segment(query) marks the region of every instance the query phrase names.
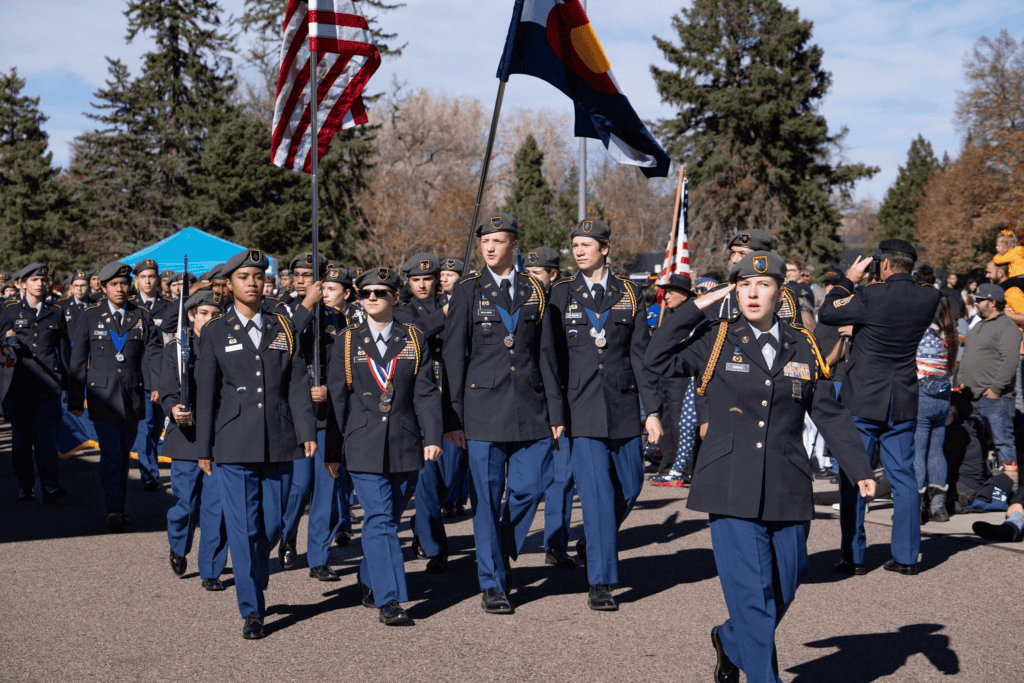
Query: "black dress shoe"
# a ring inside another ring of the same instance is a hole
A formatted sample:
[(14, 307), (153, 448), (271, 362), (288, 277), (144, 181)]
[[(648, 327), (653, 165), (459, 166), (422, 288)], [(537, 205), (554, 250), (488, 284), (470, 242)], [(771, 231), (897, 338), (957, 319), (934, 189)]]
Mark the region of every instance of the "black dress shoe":
[(125, 517), (122, 513), (114, 511), (107, 514), (105, 522), (108, 532), (116, 533), (122, 531), (125, 525)]
[(997, 525), (984, 522), (975, 522), (972, 528), (975, 534), (984, 539), (1002, 543), (1013, 542), (1021, 542), (1024, 538), (1024, 530), (1018, 530), (1013, 525), (1004, 523)]
[(412, 546), (416, 559), (424, 560), (429, 559), (422, 547), (418, 538), (415, 534), (413, 537)]
[(332, 569), (329, 566), (325, 565), (320, 567), (310, 568), (309, 573), (310, 577), (318, 579), (320, 581), (339, 581), (340, 579), (339, 575)]
[(851, 562), (842, 559), (838, 564), (835, 565), (834, 570), (839, 573), (851, 576), (856, 576), (865, 575), (866, 573), (865, 565)]
[(894, 559), (890, 559), (883, 565), (883, 569), (888, 571), (897, 572), (904, 575), (912, 576), (918, 574), (918, 569), (917, 564), (906, 565), (896, 562)]
[(54, 504), (63, 498), (67, 496), (67, 491), (61, 487), (53, 489), (42, 488), (42, 503), (45, 505), (50, 505)]
[(513, 609), (504, 593), (495, 588), (489, 588), (484, 591), (482, 597), (482, 607), (487, 613), (494, 614), (509, 614), (513, 613)]
[(187, 559), (183, 556), (177, 555), (171, 548), (170, 553), (170, 565), (174, 574), (180, 577), (185, 574), (187, 567)]
[(513, 575), (510, 556), (504, 553), (502, 554), (505, 582), (505, 591), (511, 591), (513, 584)]
[(297, 558), (297, 554), (294, 544), (281, 541), (279, 545), (279, 559), (284, 569), (289, 569), (294, 565)]
[(34, 493), (32, 489), (20, 489), (18, 498), (19, 502), (33, 502), (35, 499)]
[(711, 630), (711, 637), (714, 648), (716, 652), (717, 660), (714, 675), (715, 683), (739, 683), (739, 670), (731, 661), (725, 651), (718, 634), (719, 627), (717, 626)]
[(246, 617), (242, 631), (243, 638), (248, 639), (259, 639), (264, 637), (263, 623), (262, 619), (258, 617), (256, 613), (252, 612)]
[(211, 578), (209, 579), (202, 579), (202, 587), (206, 590), (212, 592), (216, 592), (225, 590), (225, 587), (219, 578)]
[(342, 531), (337, 534), (334, 538), (334, 543), (339, 547), (344, 547), (348, 546), (351, 540), (351, 534), (346, 531)]
[(443, 518), (450, 519), (456, 517), (456, 513), (454, 504), (448, 503), (442, 508), (441, 514)]
[(440, 574), (448, 571), (448, 557), (445, 555), (439, 555), (429, 559), (426, 568), (426, 572), (432, 574)]
[(154, 480), (147, 482), (143, 485), (143, 489), (148, 492), (153, 492), (159, 490), (161, 486), (159, 481)]
[(618, 607), (614, 598), (611, 593), (609, 585), (594, 585), (590, 587), (588, 595), (588, 605), (592, 610), (599, 611), (617, 611)]
[(456, 505), (455, 512), (456, 516), (465, 516), (469, 515), (465, 506), (461, 505)]
[(581, 561), (583, 565), (587, 565), (587, 543), (585, 538), (578, 540), (575, 547), (577, 554)]
[(404, 624), (411, 621), (406, 611), (401, 607), (397, 601), (390, 601), (384, 606), (380, 608), (379, 619), (380, 622), (390, 626)]
[(577, 566), (575, 562), (564, 550), (548, 550), (545, 554), (545, 564), (552, 565), (557, 568), (568, 569), (573, 569)]
[(357, 578), (357, 582), (362, 594), (362, 605), (367, 608), (376, 609), (377, 607), (373, 594), (372, 589)]

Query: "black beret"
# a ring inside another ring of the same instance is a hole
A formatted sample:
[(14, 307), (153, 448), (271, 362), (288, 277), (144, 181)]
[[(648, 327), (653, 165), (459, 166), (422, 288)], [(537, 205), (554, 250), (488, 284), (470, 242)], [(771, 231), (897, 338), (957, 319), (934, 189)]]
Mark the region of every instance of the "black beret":
[(744, 255), (741, 260), (730, 269), (729, 276), (731, 282), (751, 277), (764, 276), (776, 277), (780, 282), (785, 280), (786, 272), (786, 264), (784, 259), (776, 253), (764, 251), (756, 251)]
[(508, 214), (499, 212), (491, 215), (484, 222), (477, 226), (475, 234), (479, 237), (488, 234), (499, 232), (510, 232), (518, 235), (518, 224), (515, 218)]
[(52, 277), (53, 271), (46, 264), (33, 263), (23, 268), (20, 272), (19, 278), (24, 278), (36, 276)]
[(692, 297), (694, 296), (692, 289), (692, 277), (679, 274), (672, 274), (665, 284), (659, 285), (663, 289), (671, 289), (680, 291)]
[(879, 249), (881, 253), (891, 253), (902, 254), (908, 256), (915, 262), (918, 256), (914, 247), (909, 243), (903, 240), (894, 239), (884, 241), (879, 244)]
[[(293, 271), (299, 268), (313, 270), (313, 255), (311, 251), (296, 255), (290, 262), (290, 269)], [(320, 266), (320, 272), (322, 273), (327, 264), (327, 258), (322, 254), (318, 254), (318, 258)]]
[(174, 275), (174, 271), (169, 269), (164, 271), (160, 274), (161, 278), (165, 277), (169, 278)]
[(370, 269), (365, 271), (356, 279), (355, 283), (357, 288), (361, 288), (372, 285), (383, 285), (388, 287), (397, 292), (400, 285), (398, 272), (393, 269), (386, 267), (378, 267), (380, 268)]
[(327, 270), (325, 276), (324, 282), (341, 284), (346, 287), (352, 287), (352, 281), (346, 268), (333, 264), (328, 264)]
[(823, 276), (823, 283), (837, 283), (845, 277), (844, 271), (839, 267), (835, 265), (830, 265), (825, 269)]
[(441, 271), (448, 271), (462, 274), (464, 267), (464, 263), (462, 259), (454, 258), (441, 259), (439, 266)]
[(598, 240), (607, 241), (610, 239), (611, 231), (610, 227), (600, 220), (587, 218), (581, 221), (573, 228), (570, 234), (570, 240), (577, 236), (591, 237)]
[(134, 273), (136, 276), (147, 270), (153, 270), (158, 273), (158, 266), (156, 261), (152, 259), (144, 259), (136, 264), (134, 268)]
[(265, 272), (269, 267), (269, 259), (258, 249), (247, 249), (240, 252), (219, 267), (213, 270), (217, 272), (213, 277), (224, 278), (228, 278), (237, 270), (241, 268), (252, 267)]
[[(169, 283), (179, 282), (183, 280), (185, 275), (184, 273), (174, 273), (169, 279)], [(189, 283), (194, 283), (198, 280), (195, 275), (191, 273), (188, 273)], [(204, 278), (205, 280), (205, 273)]]
[(280, 271), (279, 275), (282, 276), (290, 276), (292, 272), (288, 269), (284, 269)]
[(121, 277), (125, 277), (132, 280), (132, 268), (126, 264), (121, 262), (114, 262), (104, 266), (99, 272), (99, 277), (101, 285), (105, 285), (114, 278)]
[(549, 247), (541, 246), (525, 255), (524, 260), (525, 266), (530, 267), (535, 267), (560, 269), (560, 256), (557, 251)]
[(728, 249), (734, 246), (747, 247), (755, 251), (771, 251), (773, 242), (771, 237), (767, 232), (754, 228), (752, 229), (744, 230), (733, 236), (728, 245)]
[(204, 273), (200, 276), (200, 280), (209, 281), (215, 278), (219, 269), (219, 265)]
[(349, 279), (355, 282), (358, 278), (363, 272), (363, 267), (356, 266), (348, 269)]
[(87, 282), (89, 281), (89, 274), (81, 270), (77, 270), (79, 271), (75, 271), (69, 279), (71, 283), (80, 280)]
[(435, 256), (429, 253), (421, 252), (410, 257), (402, 266), (402, 272), (408, 276), (435, 275), (439, 274), (439, 265)]
[(87, 275), (90, 279), (94, 276), (98, 276), (98, 269), (94, 269), (94, 270), (89, 271)]
[(209, 289), (203, 289), (189, 297), (185, 304), (186, 310), (191, 310), (202, 305), (210, 305), (223, 309), (223, 298), (220, 292)]

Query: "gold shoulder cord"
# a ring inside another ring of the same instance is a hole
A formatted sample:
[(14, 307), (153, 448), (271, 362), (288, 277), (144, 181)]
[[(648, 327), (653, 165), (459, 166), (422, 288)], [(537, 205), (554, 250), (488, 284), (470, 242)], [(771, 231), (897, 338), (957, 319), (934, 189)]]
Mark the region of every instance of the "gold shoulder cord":
[(631, 318), (635, 318), (638, 310), (637, 296), (633, 292), (628, 281), (624, 278), (616, 276), (624, 283), (625, 290), (630, 300), (632, 313)]
[(348, 390), (351, 391), (353, 382), (352, 374), (351, 351), (351, 346), (352, 330), (350, 329), (344, 332), (345, 338), (345, 367), (346, 385)]
[(796, 328), (805, 335), (811, 347), (813, 353), (815, 357), (818, 368), (818, 374), (826, 379), (830, 379), (830, 368), (826, 363), (816, 342), (812, 334), (807, 330), (803, 328)]
[(703, 396), (709, 383), (713, 376), (718, 361), (725, 342), (728, 330), (728, 323), (724, 320), (720, 322), (718, 333), (715, 340), (709, 360), (702, 377), (701, 383), (696, 390), (697, 394)]
[(421, 346), (416, 334), (419, 330), (412, 325), (405, 324), (409, 331), (411, 340), (415, 349), (416, 357), (414, 368), (414, 376), (417, 375), (420, 367), (421, 355)]
[(546, 304), (545, 296), (543, 292), (543, 288), (539, 285), (539, 282), (532, 276), (528, 276), (531, 284), (537, 293), (539, 300), (539, 307), (540, 315), (538, 322), (543, 320)]
[(289, 327), (287, 318), (283, 314), (275, 313), (284, 329), (287, 338), (289, 349), (289, 357), (294, 353), (294, 341)]

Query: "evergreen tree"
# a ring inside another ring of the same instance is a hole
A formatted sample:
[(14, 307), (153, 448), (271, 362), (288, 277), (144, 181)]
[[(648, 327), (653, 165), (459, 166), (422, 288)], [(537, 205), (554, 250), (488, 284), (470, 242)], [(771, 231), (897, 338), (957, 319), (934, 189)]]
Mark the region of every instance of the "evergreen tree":
[(933, 153), (931, 143), (920, 135), (911, 143), (908, 153), (907, 165), (899, 167), (898, 177), (893, 185), (887, 191), (878, 215), (880, 226), (878, 233), (878, 240), (899, 239), (913, 242), (916, 212), (924, 193), (924, 186), (931, 172), (941, 166)]
[(779, 251), (801, 255), (810, 262), (823, 262), (841, 248), (836, 233), (841, 217), (835, 205), (847, 199), (856, 179), (873, 175), (879, 169), (858, 164), (831, 163), (830, 159), (840, 150), (844, 132), (829, 134), (826, 120), (817, 110), (831, 84), (831, 74), (821, 68), (823, 50), (810, 42), (812, 23), (800, 19), (798, 11), (786, 9), (778, 0), (694, 0), (693, 6), (672, 18), (680, 45), (655, 37), (655, 41), (674, 69), (651, 68), (662, 100), (678, 107), (677, 117), (660, 121), (657, 129), (672, 156), (686, 164), (694, 203), (691, 211), (696, 241), (708, 253), (718, 253), (730, 234), (743, 227), (759, 227), (780, 236)]
[(67, 241), (74, 228), (70, 192), (67, 184), (56, 179), (60, 169), (51, 166), (52, 154), (46, 151), (49, 136), (41, 128), (47, 117), (39, 110), (39, 98), (21, 95), (26, 81), (18, 77), (16, 69), (12, 68), (9, 73), (0, 74), (0, 265), (9, 269), (20, 267), (32, 262), (44, 262), (54, 267), (65, 268), (74, 265), (76, 255), (67, 249)]
[(542, 173), (544, 155), (533, 136), (529, 134), (514, 157), (515, 178), (511, 196), (502, 211), (512, 215), (519, 224), (519, 247), (524, 253), (541, 246), (547, 246), (559, 250), (568, 244), (568, 231), (556, 216), (555, 196)]

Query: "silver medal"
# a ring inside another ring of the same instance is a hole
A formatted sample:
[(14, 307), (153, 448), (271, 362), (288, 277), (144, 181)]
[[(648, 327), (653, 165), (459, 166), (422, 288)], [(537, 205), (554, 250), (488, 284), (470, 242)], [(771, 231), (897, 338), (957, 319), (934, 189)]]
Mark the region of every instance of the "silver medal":
[(506, 347), (511, 348), (513, 347), (514, 343), (514, 337), (510, 334), (504, 338), (504, 343)]
[(120, 352), (119, 352), (115, 354), (115, 359), (119, 362), (123, 362), (126, 360), (125, 359), (124, 355)]

